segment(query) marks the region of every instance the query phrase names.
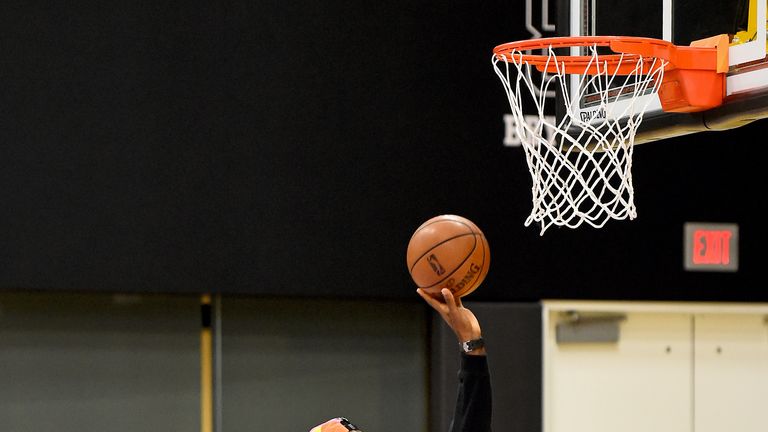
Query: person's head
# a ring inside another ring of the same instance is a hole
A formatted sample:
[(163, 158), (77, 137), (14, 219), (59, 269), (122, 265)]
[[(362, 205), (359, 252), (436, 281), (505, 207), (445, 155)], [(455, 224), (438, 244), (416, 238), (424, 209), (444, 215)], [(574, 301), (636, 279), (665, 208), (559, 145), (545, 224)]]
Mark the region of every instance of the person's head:
[(347, 419), (343, 417), (338, 417), (329, 420), (323, 423), (312, 428), (309, 432), (348, 432), (357, 431), (362, 432), (357, 426), (353, 424)]

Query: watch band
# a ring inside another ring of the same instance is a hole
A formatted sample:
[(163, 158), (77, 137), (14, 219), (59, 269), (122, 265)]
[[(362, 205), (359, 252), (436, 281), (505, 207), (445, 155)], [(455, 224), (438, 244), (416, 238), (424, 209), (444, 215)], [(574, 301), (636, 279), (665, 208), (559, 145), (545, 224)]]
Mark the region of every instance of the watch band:
[(460, 343), (461, 348), (464, 353), (468, 353), (483, 347), (485, 346), (484, 340), (481, 336), (480, 338), (470, 340)]

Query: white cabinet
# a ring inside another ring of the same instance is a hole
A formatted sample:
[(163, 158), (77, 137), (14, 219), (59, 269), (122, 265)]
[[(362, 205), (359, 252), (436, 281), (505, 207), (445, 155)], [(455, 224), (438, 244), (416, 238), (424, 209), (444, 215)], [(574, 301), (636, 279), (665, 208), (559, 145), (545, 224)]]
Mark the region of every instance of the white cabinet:
[(765, 432), (768, 424), (768, 333), (768, 304), (695, 304), (673, 303), (553, 301), (543, 303), (543, 415), (545, 432), (690, 432)]
[(761, 432), (768, 430), (768, 333), (764, 315), (754, 314), (737, 315), (736, 314), (695, 314), (694, 357), (695, 378), (694, 389), (695, 404), (693, 417), (696, 432), (718, 432), (722, 431)]

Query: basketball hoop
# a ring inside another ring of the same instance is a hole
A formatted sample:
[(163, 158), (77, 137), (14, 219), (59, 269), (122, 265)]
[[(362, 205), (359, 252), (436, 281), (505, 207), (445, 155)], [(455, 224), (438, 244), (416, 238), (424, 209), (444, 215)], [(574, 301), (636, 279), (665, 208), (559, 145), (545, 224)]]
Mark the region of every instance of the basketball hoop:
[[(649, 38), (608, 36), (557, 37), (526, 40), (499, 45), (494, 49), (492, 61), (496, 73), (502, 81), (525, 153), (532, 181), (532, 210), (525, 222), (525, 227), (534, 222), (541, 223), (541, 236), (551, 225), (575, 228), (585, 223), (599, 229), (610, 219), (634, 219), (636, 215), (631, 170), (634, 138), (650, 99), (638, 103), (640, 95), (657, 94), (664, 112), (694, 112), (720, 106), (725, 91), (728, 39), (723, 35), (691, 46), (677, 46), (667, 41)], [(556, 123), (544, 114), (553, 107), (547, 105), (546, 91), (556, 90), (562, 97), (557, 101), (564, 113)], [(590, 97), (591, 115), (577, 115), (574, 104), (586, 95)], [(538, 111), (537, 122), (525, 121), (524, 102)], [(578, 85), (578, 98), (571, 99), (568, 87)], [(569, 51), (569, 55), (562, 55), (562, 49)], [(531, 54), (536, 49), (544, 54)], [(580, 49), (580, 55), (570, 55)], [(542, 74), (533, 74), (533, 68)]]

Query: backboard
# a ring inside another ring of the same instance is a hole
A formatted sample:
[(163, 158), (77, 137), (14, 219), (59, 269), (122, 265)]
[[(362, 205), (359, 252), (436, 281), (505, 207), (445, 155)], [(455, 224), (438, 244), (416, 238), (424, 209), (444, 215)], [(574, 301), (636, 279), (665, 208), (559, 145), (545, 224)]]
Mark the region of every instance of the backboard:
[[(678, 45), (689, 45), (694, 41), (726, 33), (731, 39), (729, 50), (729, 71), (726, 76), (725, 97), (721, 106), (704, 111), (692, 113), (668, 113), (663, 111), (656, 93), (640, 96), (640, 104), (648, 103), (646, 113), (635, 137), (635, 145), (702, 131), (731, 129), (768, 116), (768, 61), (766, 51), (766, 0), (646, 0), (633, 2), (624, 0), (557, 0), (557, 33), (562, 36), (639, 36), (663, 39)], [(584, 118), (596, 118), (598, 107), (590, 103), (590, 94), (578, 97), (579, 75), (573, 75), (569, 87), (574, 109), (582, 113)], [(573, 55), (580, 55), (579, 48), (571, 48)], [(558, 122), (562, 115), (561, 108), (556, 114)], [(621, 96), (613, 103), (622, 104)]]

